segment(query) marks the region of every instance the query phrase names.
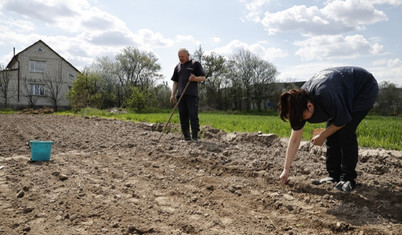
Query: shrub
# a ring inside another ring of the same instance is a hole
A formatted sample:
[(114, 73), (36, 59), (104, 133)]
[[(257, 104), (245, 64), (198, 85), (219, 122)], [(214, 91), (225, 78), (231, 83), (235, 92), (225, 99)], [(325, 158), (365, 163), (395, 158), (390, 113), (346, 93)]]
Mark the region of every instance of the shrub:
[(158, 107), (158, 103), (156, 99), (156, 95), (152, 91), (148, 90), (141, 90), (137, 87), (132, 87), (131, 90), (131, 95), (124, 102), (123, 107), (125, 108), (134, 110), (138, 112), (151, 111), (157, 108)]

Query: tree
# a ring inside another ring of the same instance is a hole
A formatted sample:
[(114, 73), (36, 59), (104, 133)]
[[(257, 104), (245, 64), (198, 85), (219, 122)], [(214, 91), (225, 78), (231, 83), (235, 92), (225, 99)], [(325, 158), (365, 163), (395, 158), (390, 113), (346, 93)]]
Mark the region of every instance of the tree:
[(22, 93), (24, 97), (28, 100), (28, 103), (30, 108), (34, 108), (39, 98), (39, 96), (35, 95), (34, 94), (30, 92), (29, 83), (29, 79), (25, 76), (22, 80)]
[(101, 58), (96, 58), (95, 62), (89, 67), (85, 69), (87, 74), (92, 74), (98, 78), (97, 83), (97, 87), (98, 91), (101, 95), (103, 100), (98, 104), (103, 108), (117, 107), (121, 107), (124, 101), (123, 91), (122, 90), (122, 86), (120, 86), (119, 78), (117, 72), (118, 62), (114, 61), (107, 57), (103, 57)]
[(47, 73), (43, 73), (42, 79), (40, 81), (43, 83), (47, 90), (47, 94), (46, 96), (48, 100), (52, 103), (53, 107), (53, 109), (57, 112), (60, 101), (63, 97), (62, 96), (62, 90), (65, 89), (66, 84), (63, 80), (62, 75), (58, 72), (57, 72), (53, 74)]
[(228, 99), (230, 104), (230, 108), (234, 110), (242, 110), (243, 104), (243, 89), (242, 85), (241, 76), (237, 75), (238, 71), (237, 64), (233, 59), (230, 59), (227, 64), (227, 71), (226, 75), (227, 81), (226, 96)]
[(193, 54), (192, 59), (194, 59), (201, 63), (202, 65), (203, 63), (203, 61), (205, 57), (205, 53), (204, 50), (203, 50), (201, 45), (200, 44), (198, 48)]
[(98, 104), (105, 108), (110, 107), (121, 107), (126, 106), (131, 102), (126, 101), (133, 98), (136, 94), (136, 89), (142, 94), (153, 92), (156, 81), (163, 76), (158, 72), (162, 69), (161, 68), (157, 61), (157, 57), (152, 52), (143, 52), (136, 48), (131, 47), (127, 47), (120, 53), (115, 56), (115, 59), (111, 59), (107, 57), (97, 58), (91, 66), (87, 69), (89, 73), (93, 73), (97, 78), (97, 88), (101, 91), (97, 93), (104, 99)]
[(159, 72), (161, 70), (161, 66), (157, 62), (157, 57), (151, 52), (141, 52), (139, 49), (131, 47), (126, 47), (121, 53), (116, 56), (117, 65), (116, 66), (116, 73), (119, 79), (120, 84), (123, 89), (123, 94), (124, 98), (130, 97), (131, 89), (133, 86), (138, 87), (143, 90), (146, 90), (154, 86), (156, 80), (157, 80), (163, 77)]
[(137, 87), (133, 86), (132, 91), (130, 97), (126, 99), (123, 106), (126, 108), (133, 109), (138, 112), (146, 111), (150, 111), (156, 108), (157, 106), (157, 100), (154, 92), (149, 89), (147, 90), (142, 90)]
[(272, 64), (257, 57), (254, 57), (254, 67), (253, 69), (254, 73), (252, 77), (252, 83), (253, 99), (256, 105), (259, 112), (261, 112), (261, 108), (264, 107), (265, 110), (267, 106), (266, 106), (264, 101), (268, 101), (270, 93), (274, 90), (268, 89), (269, 87), (268, 85), (273, 83), (278, 73), (276, 67)]
[(382, 114), (387, 115), (397, 115), (401, 112), (402, 108), (402, 88), (397, 88), (395, 84), (386, 81), (379, 84), (379, 92), (376, 104), (374, 109)]
[(105, 102), (108, 98), (106, 97), (111, 94), (106, 94), (102, 88), (101, 89), (104, 80), (98, 76), (94, 73), (91, 73), (87, 71), (82, 72), (84, 73), (78, 75), (77, 79), (74, 81), (73, 86), (70, 90), (67, 97), (70, 101), (73, 110), (77, 111), (82, 108), (86, 107), (90, 107), (97, 108), (101, 109), (106, 107)]
[(251, 110), (252, 106), (256, 106), (259, 111), (261, 111), (261, 107), (264, 100), (266, 100), (269, 94), (268, 84), (273, 83), (278, 73), (276, 67), (270, 63), (262, 59), (258, 56), (245, 49), (240, 49), (232, 56), (231, 56), (228, 69), (228, 75), (232, 81), (232, 87), (235, 97), (241, 96), (236, 101), (241, 111), (243, 99), (245, 102), (247, 111)]
[(6, 69), (4, 70), (3, 71), (3, 66), (0, 65), (0, 96), (1, 100), (3, 100), (4, 107), (5, 109), (8, 108), (8, 104), (10, 97), (10, 87), (11, 75), (11, 71)]
[(171, 90), (168, 85), (166, 81), (156, 86), (152, 89), (152, 91), (155, 95), (158, 105), (159, 103), (159, 108), (166, 109), (170, 108), (171, 106), (170, 102)]
[(222, 93), (223, 92), (224, 76), (226, 69), (225, 65), (226, 59), (222, 56), (211, 53), (210, 55), (206, 55), (202, 49), (201, 44), (198, 49), (194, 54), (194, 58), (199, 61), (202, 65), (204, 69), (206, 76), (206, 81), (202, 83), (199, 90), (201, 103), (215, 109), (222, 109), (224, 105), (223, 104), (225, 100)]

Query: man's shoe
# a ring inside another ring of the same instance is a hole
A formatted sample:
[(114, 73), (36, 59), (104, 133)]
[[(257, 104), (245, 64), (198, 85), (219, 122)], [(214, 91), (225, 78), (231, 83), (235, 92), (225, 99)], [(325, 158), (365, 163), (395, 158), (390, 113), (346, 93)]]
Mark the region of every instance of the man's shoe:
[(192, 137), (193, 141), (198, 141), (198, 132), (192, 132)]
[(312, 180), (312, 184), (317, 185), (319, 185), (325, 183), (333, 183), (338, 182), (338, 181), (331, 177), (325, 177), (327, 178), (318, 179), (314, 179)]
[(184, 140), (186, 141), (190, 141), (191, 139), (189, 130), (183, 130)]

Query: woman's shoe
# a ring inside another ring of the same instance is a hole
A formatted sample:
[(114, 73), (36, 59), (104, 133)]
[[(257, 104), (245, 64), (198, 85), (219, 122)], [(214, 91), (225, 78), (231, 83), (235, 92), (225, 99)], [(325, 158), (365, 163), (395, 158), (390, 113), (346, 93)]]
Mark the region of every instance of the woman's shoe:
[(331, 177), (325, 177), (327, 178), (318, 179), (314, 179), (312, 180), (312, 184), (317, 185), (323, 184), (324, 183), (334, 183), (338, 181)]

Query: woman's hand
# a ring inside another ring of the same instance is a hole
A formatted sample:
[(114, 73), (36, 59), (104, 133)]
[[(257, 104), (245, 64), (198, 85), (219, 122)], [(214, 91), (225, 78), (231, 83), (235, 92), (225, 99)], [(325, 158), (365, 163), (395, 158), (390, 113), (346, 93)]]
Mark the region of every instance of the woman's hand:
[(286, 184), (288, 183), (289, 171), (289, 170), (284, 169), (281, 174), (280, 177), (280, 183), (282, 184)]
[(322, 146), (326, 138), (324, 137), (320, 134), (315, 136), (314, 136), (311, 141), (314, 145), (321, 146)]
[(289, 139), (288, 146), (286, 152), (285, 161), (283, 169), (284, 169), (280, 176), (280, 183), (283, 184), (287, 184), (288, 182), (289, 173), (291, 165), (295, 156), (297, 152), (301, 141), (304, 128), (303, 128), (299, 130), (293, 130)]

